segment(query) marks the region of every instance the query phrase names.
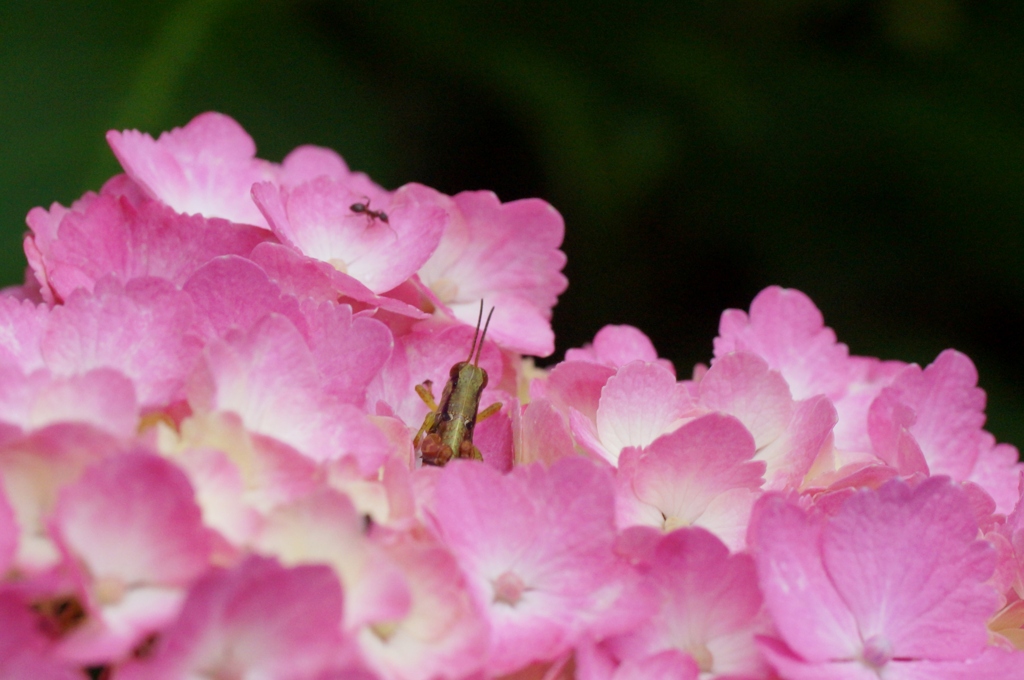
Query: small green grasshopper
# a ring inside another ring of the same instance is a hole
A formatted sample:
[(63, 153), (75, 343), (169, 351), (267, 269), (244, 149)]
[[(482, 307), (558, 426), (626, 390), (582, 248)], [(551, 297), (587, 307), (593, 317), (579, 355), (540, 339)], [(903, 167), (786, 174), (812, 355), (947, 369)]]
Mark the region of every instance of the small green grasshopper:
[(457, 362), (451, 369), (449, 380), (444, 389), (439, 403), (435, 402), (432, 392), (432, 382), (428, 380), (416, 387), (416, 392), (431, 410), (413, 441), (417, 454), (424, 465), (443, 466), (454, 457), (458, 458), (482, 460), (480, 452), (472, 441), (475, 423), (500, 410), (501, 403), (493, 404), (478, 414), (479, 400), (488, 380), (487, 372), (478, 366), (479, 360), (490, 319), (494, 310), (492, 306), (481, 335), (479, 326), (482, 319), (483, 304), (481, 300), (480, 313), (469, 355), (466, 361)]

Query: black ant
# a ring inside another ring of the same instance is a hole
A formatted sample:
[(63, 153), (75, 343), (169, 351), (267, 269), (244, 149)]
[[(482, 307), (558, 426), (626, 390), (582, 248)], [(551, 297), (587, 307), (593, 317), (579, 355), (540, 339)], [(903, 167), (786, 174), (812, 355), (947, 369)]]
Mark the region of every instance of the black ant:
[(364, 202), (358, 202), (350, 205), (350, 209), (353, 213), (360, 214), (365, 214), (368, 218), (370, 223), (372, 223), (374, 219), (378, 219), (387, 225), (389, 222), (388, 214), (382, 210), (372, 210), (370, 207), (370, 201), (367, 197)]

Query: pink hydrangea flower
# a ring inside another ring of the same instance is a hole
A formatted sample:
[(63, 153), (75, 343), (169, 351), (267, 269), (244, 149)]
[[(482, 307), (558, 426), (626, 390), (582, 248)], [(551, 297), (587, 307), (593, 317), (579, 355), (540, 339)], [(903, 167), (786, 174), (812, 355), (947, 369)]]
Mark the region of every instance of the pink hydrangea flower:
[[(881, 673), (893, 678), (942, 677), (1003, 677), (997, 669), (1011, 670), (1008, 657), (987, 651), (988, 632), (985, 624), (998, 605), (997, 593), (986, 582), (992, 573), (996, 559), (991, 545), (977, 539), (977, 527), (965, 494), (944, 477), (926, 479), (916, 489), (896, 480), (875, 491), (862, 491), (849, 498), (832, 518), (810, 515), (780, 497), (768, 496), (757, 508), (751, 527), (751, 540), (766, 605), (782, 640), (766, 640), (762, 648), (776, 670), (788, 677), (866, 677)], [(1018, 657), (1015, 674), (1023, 668)], [(963, 674), (970, 667), (976, 676)]]
[(911, 365), (902, 370), (872, 403), (868, 417), (869, 431), (877, 454), (891, 465), (931, 474), (946, 474), (959, 481), (969, 479), (984, 458), (983, 469), (975, 479), (996, 498), (999, 511), (1005, 513), (1011, 511), (1017, 499), (1017, 489), (1024, 465), (1016, 462), (1016, 451), (1006, 451), (1001, 462), (992, 436), (983, 430), (985, 395), (977, 386), (977, 372), (969, 358), (953, 350), (947, 350), (925, 369)]
[(690, 416), (695, 415), (693, 397), (687, 385), (676, 382), (675, 375), (659, 364), (635, 361), (621, 367), (601, 388), (599, 403), (592, 421), (575, 408), (571, 414), (572, 430), (578, 444), (598, 457), (615, 465), (624, 447), (643, 447), (649, 445), (660, 436), (677, 428)]
[(76, 375), (100, 367), (116, 369), (133, 381), (139, 402), (145, 407), (159, 407), (183, 398), (186, 379), (198, 359), (201, 348), (194, 305), (187, 295), (166, 281), (153, 278), (135, 279), (123, 285), (108, 277), (100, 282), (91, 294), (83, 289), (76, 290), (63, 305), (54, 308), (50, 313), (46, 332), (40, 341), (41, 354), (47, 367), (57, 375)]
[(718, 337), (714, 340), (715, 358), (734, 351), (748, 351), (763, 357), (770, 367), (781, 372), (795, 399), (803, 399), (820, 393), (835, 399), (843, 395), (852, 375), (846, 346), (837, 342), (833, 330), (825, 327), (822, 315), (809, 298), (799, 291), (770, 286), (757, 295), (751, 305), (749, 314), (739, 310), (728, 310), (722, 314)]
[[(755, 636), (770, 632), (771, 628), (762, 611), (762, 595), (757, 585), (754, 563), (748, 554), (733, 554), (711, 534), (699, 528), (676, 530), (662, 537), (646, 557), (647, 569), (645, 577), (655, 588), (658, 611), (630, 632), (609, 639), (605, 644), (624, 663), (653, 663), (649, 659), (658, 654), (671, 651), (681, 652), (691, 658), (703, 677), (765, 678), (767, 668), (758, 651)], [(686, 665), (678, 664), (675, 671), (680, 674)]]
[(636, 360), (658, 363), (674, 373), (674, 367), (670, 361), (659, 358), (652, 342), (641, 330), (629, 325), (607, 325), (597, 332), (592, 342), (581, 348), (572, 348), (566, 351), (565, 361), (585, 361), (605, 365), (615, 369)]
[(457, 557), (445, 547), (433, 540), (405, 533), (383, 538), (382, 544), (392, 563), (402, 571), (408, 584), (410, 597), (407, 611), (363, 628), (359, 634), (359, 643), (369, 665), (387, 678), (401, 678), (410, 680), (451, 679), (471, 677), (483, 667), (488, 650), (490, 624), (474, 598), (466, 578), (461, 572)]
[(740, 422), (731, 416), (708, 414), (658, 438), (645, 448), (627, 447), (622, 451), (617, 472), (617, 519), (620, 526), (645, 525), (668, 531), (681, 527), (700, 526), (713, 532), (733, 548), (742, 548), (750, 509), (763, 482), (764, 463), (752, 460), (755, 452), (753, 439)]
[(205, 675), (215, 677), (266, 677), (293, 679), (320, 677), (332, 669), (359, 668), (356, 655), (341, 633), (343, 595), (333, 572), (325, 566), (301, 566), (285, 569), (271, 559), (252, 557), (230, 570), (212, 570), (192, 587), (176, 622), (162, 633), (149, 657), (122, 666), (117, 672), (123, 678), (143, 680), (174, 679)]
[(229, 333), (225, 340), (212, 340), (206, 347), (201, 370), (194, 375), (189, 388), (189, 402), (195, 410), (206, 412), (224, 411), (237, 414), (248, 429), (277, 439), (288, 444), (314, 460), (321, 461), (353, 456), (367, 473), (378, 468), (390, 449), (383, 435), (356, 407), (339, 401), (327, 393), (308, 346), (293, 325), (283, 316), (270, 314), (255, 324), (248, 333)]
[[(435, 250), (444, 232), (448, 218), (443, 195), (425, 186), (410, 183), (387, 196), (387, 200), (365, 207), (366, 197), (344, 183), (324, 176), (293, 188), (277, 187), (268, 182), (256, 184), (253, 189), (254, 198), (278, 237), (305, 255), (324, 262), (351, 276), (375, 293), (384, 293), (396, 287), (418, 271)], [(362, 212), (353, 211), (353, 205), (365, 206)]]
[(53, 518), (53, 533), (78, 574), (88, 599), (89, 619), (61, 641), (60, 655), (91, 663), (122, 657), (146, 636), (160, 629), (174, 618), (187, 589), (207, 568), (212, 544), (186, 475), (172, 463), (152, 454), (140, 452), (109, 457), (88, 469), (76, 483), (62, 490)]
[(45, 366), (41, 351), (41, 339), (46, 330), (51, 310), (45, 305), (35, 303), (10, 296), (2, 295), (0, 299), (0, 325), (5, 331), (0, 337), (0, 365), (16, 366), (23, 372), (28, 373)]
[(67, 377), (54, 376), (43, 368), (26, 375), (16, 368), (0, 368), (0, 429), (9, 425), (13, 431), (1, 436), (2, 439), (61, 423), (74, 423), (85, 424), (127, 440), (135, 435), (138, 423), (139, 411), (133, 383), (118, 371), (108, 368), (97, 368), (81, 374)]
[(502, 204), (494, 193), (484, 191), (458, 193), (449, 204), (450, 222), (435, 252), (419, 271), (419, 278), (432, 292), (438, 305), (465, 324), (475, 325), (480, 299), (496, 309), (488, 333), (499, 345), (513, 351), (547, 357), (554, 351), (554, 337), (550, 322), (552, 307), (568, 283), (561, 271), (565, 264), (565, 255), (559, 250), (564, 234), (564, 221), (554, 208), (540, 199), (525, 199)]
[(568, 650), (584, 636), (622, 632), (646, 613), (647, 600), (639, 596), (627, 566), (613, 551), (615, 534), (612, 480), (607, 470), (579, 457), (557, 461), (549, 468), (538, 466), (518, 467), (505, 477), (486, 466), (460, 462), (449, 464), (440, 474), (431, 509), (444, 541), (451, 547), (467, 577), (474, 596), (490, 622), (492, 632), (487, 669), (494, 674), (506, 673), (533, 661), (552, 660)]
[[(299, 146), (278, 165), (256, 158), (254, 140), (230, 117), (209, 112), (156, 139), (135, 131), (109, 133), (108, 141), (126, 171), (69, 205), (30, 211), (25, 284), (0, 291), (0, 677), (60, 679), (107, 673), (127, 680), (226, 677), (325, 680), (587, 680), (1024, 678), (1024, 470), (1016, 449), (984, 432), (984, 396), (969, 358), (948, 350), (927, 368), (850, 355), (806, 295), (774, 286), (760, 292), (747, 311), (725, 311), (711, 362), (683, 381), (638, 328), (607, 326), (549, 370), (522, 356), (552, 353), (551, 309), (565, 287), (562, 218), (539, 198), (502, 203), (487, 190), (447, 196), (416, 183), (388, 192), (327, 148)], [(413, 440), (429, 409), (416, 391), (430, 385), (435, 398), (479, 343), (478, 365), (489, 374), (479, 407), (501, 406), (473, 429), (483, 459), (422, 468)], [(484, 341), (475, 329), (481, 302), (496, 309)]]
[(779, 372), (768, 368), (768, 364), (757, 355), (746, 352), (734, 352), (720, 356), (701, 378), (697, 386), (697, 400), (700, 408), (732, 415), (739, 419), (753, 436), (757, 450), (756, 459), (766, 461), (766, 488), (800, 488), (812, 465), (821, 452), (831, 448), (833, 427), (837, 419), (835, 408), (827, 397), (819, 395), (796, 402), (792, 399), (788, 385)]
[[(266, 230), (232, 223), (222, 219), (180, 214), (158, 201), (146, 200), (135, 206), (128, 199), (104, 194), (88, 195), (69, 210), (54, 205), (46, 217), (39, 207), (30, 212), (27, 220), (34, 232), (33, 247), (39, 251), (39, 263), (56, 299), (65, 300), (77, 287), (92, 290), (99, 279), (109, 275), (124, 283), (136, 278), (151, 276), (165, 279), (179, 286), (200, 266), (218, 256), (233, 254), (248, 256), (256, 245), (272, 237)], [(59, 228), (43, 230), (41, 226), (58, 220)]]
[(286, 565), (307, 564), (327, 564), (333, 567), (346, 593), (345, 628), (352, 632), (362, 626), (397, 620), (408, 613), (411, 603), (410, 585), (400, 567), (394, 564), (380, 545), (371, 541), (365, 532), (366, 522), (346, 495), (332, 489), (326, 488), (295, 501), (275, 508), (266, 518), (254, 543), (262, 552), (277, 555)]
[(267, 227), (267, 223), (251, 198), (250, 191), (254, 183), (273, 178), (276, 172), (271, 163), (255, 158), (256, 147), (252, 139), (237, 122), (222, 114), (210, 112), (198, 115), (185, 126), (162, 134), (156, 141), (150, 135), (134, 130), (108, 132), (107, 140), (126, 173), (149, 195), (183, 214), (200, 214), (209, 218), (218, 217), (239, 223)]
[(875, 358), (851, 357), (846, 346), (837, 342), (834, 330), (825, 326), (822, 314), (808, 297), (800, 291), (772, 286), (759, 293), (751, 304), (749, 314), (739, 310), (727, 310), (721, 317), (719, 335), (714, 341), (715, 359), (731, 352), (746, 351), (761, 356), (772, 370), (779, 371), (786, 381), (794, 399), (802, 400), (822, 394), (832, 401), (838, 413), (838, 421), (835, 427), (836, 447), (842, 451), (862, 452), (870, 450), (867, 433), (866, 411), (872, 400), (902, 365), (897, 362), (881, 362)]

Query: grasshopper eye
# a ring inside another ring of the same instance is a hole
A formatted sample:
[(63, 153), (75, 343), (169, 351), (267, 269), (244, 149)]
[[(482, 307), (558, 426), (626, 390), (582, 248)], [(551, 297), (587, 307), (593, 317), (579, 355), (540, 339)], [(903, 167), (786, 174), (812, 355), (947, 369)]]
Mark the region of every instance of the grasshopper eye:
[(450, 373), (450, 379), (456, 381), (459, 377), (460, 372), (467, 362), (459, 362), (452, 366)]

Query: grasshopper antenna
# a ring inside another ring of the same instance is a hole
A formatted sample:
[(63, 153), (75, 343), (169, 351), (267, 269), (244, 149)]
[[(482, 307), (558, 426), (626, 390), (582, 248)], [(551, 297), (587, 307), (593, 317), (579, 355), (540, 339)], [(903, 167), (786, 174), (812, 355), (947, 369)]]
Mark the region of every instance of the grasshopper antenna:
[(466, 361), (468, 364), (472, 359), (481, 327), (482, 315), (484, 303), (483, 298), (480, 301), (480, 307), (478, 317), (478, 321), (476, 325), (474, 335), (469, 354)]
[[(489, 313), (481, 335), (479, 344), (476, 348), (476, 355), (473, 360), (473, 364), (474, 366), (478, 365), (480, 356), (484, 342), (488, 326), (494, 311), (494, 307), (492, 307)], [(482, 306), (481, 311), (482, 313)]]

